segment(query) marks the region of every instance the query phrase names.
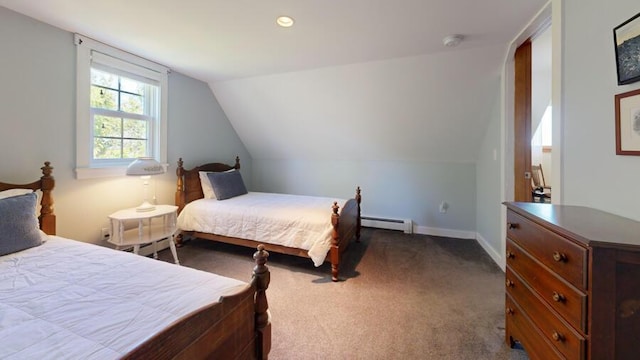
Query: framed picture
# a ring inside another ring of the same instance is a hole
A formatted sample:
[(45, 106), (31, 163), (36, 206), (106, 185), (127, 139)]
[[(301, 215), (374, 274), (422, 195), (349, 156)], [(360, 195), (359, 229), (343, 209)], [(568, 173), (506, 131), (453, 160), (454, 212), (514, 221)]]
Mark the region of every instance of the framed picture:
[(633, 155), (640, 156), (640, 89), (632, 91), (626, 92), (615, 96), (615, 117), (616, 139), (616, 155)]
[(633, 17), (615, 28), (614, 29), (614, 38), (616, 58), (618, 85), (622, 85), (640, 81), (640, 12)]

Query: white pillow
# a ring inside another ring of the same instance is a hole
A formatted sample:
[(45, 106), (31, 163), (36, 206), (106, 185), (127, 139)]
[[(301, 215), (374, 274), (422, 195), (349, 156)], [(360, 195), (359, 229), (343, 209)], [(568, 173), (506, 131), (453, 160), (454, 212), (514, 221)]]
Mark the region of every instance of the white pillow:
[(0, 191), (0, 199), (6, 198), (14, 196), (24, 195), (33, 192), (33, 190), (29, 189), (24, 189), (17, 188), (13, 189), (10, 189), (2, 191)]
[(208, 172), (200, 171), (199, 174), (202, 189), (204, 196), (205, 199), (216, 199), (211, 183), (207, 175)]

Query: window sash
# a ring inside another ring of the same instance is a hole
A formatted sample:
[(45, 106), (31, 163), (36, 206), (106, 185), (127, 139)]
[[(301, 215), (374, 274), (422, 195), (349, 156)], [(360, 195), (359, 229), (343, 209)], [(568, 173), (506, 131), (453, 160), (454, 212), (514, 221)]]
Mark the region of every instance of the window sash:
[[(92, 160), (91, 161), (93, 165), (101, 166), (107, 166), (125, 161), (128, 163), (132, 161), (137, 157), (142, 156), (151, 156), (154, 152), (154, 144), (152, 140), (155, 129), (155, 122), (153, 118), (149, 116), (128, 113), (110, 110), (100, 109), (93, 108), (91, 112), (91, 143), (90, 148)], [(102, 116), (120, 119), (123, 123), (126, 119), (146, 121), (146, 130), (143, 137), (134, 137), (125, 135), (124, 124), (121, 124), (120, 132), (118, 136), (107, 136), (95, 134), (95, 125), (97, 116)], [(95, 143), (96, 139), (108, 139), (119, 140), (120, 144), (120, 157), (106, 158), (96, 158), (95, 153)], [(145, 153), (135, 157), (124, 157), (124, 142), (128, 140), (144, 141), (145, 145)]]
[[(90, 151), (91, 157), (90, 164), (93, 166), (108, 166), (115, 163), (133, 161), (134, 157), (125, 156), (127, 140), (137, 140), (143, 142), (145, 151), (137, 156), (153, 156), (155, 147), (154, 144), (154, 135), (157, 110), (157, 101), (154, 101), (155, 97), (159, 90), (157, 86), (149, 84), (149, 82), (142, 82), (145, 84), (142, 97), (147, 100), (143, 102), (143, 114), (132, 113), (122, 110), (114, 110), (97, 107), (91, 107), (90, 111), (91, 127), (91, 140)], [(124, 119), (141, 120), (146, 122), (145, 127), (146, 130), (144, 138), (130, 139), (124, 135), (124, 124), (121, 124), (121, 133), (119, 137), (113, 136), (106, 137), (95, 134), (96, 116), (102, 116), (114, 118), (120, 118), (123, 123)], [(97, 139), (107, 139), (118, 140), (120, 156), (106, 158), (100, 157), (96, 157), (96, 145)], [(120, 101), (122, 94), (127, 94), (128, 92), (122, 90), (118, 81), (118, 88), (107, 88), (117, 93), (118, 108), (122, 109)], [(103, 67), (97, 70), (123, 77), (130, 78), (136, 78), (135, 81), (139, 78), (122, 71), (117, 74), (112, 73)], [(91, 86), (97, 86), (92, 81)], [(96, 68), (92, 65), (91, 69)]]

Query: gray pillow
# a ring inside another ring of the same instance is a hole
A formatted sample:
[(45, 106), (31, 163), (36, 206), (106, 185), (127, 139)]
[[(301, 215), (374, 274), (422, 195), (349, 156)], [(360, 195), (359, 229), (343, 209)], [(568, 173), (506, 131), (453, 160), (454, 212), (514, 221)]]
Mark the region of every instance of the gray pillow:
[(40, 245), (43, 243), (40, 234), (38, 220), (35, 214), (37, 194), (33, 193), (0, 199), (0, 255), (4, 255)]
[(215, 195), (218, 200), (223, 200), (248, 193), (240, 173), (239, 171), (232, 171), (228, 172), (212, 172), (207, 174), (211, 183)]

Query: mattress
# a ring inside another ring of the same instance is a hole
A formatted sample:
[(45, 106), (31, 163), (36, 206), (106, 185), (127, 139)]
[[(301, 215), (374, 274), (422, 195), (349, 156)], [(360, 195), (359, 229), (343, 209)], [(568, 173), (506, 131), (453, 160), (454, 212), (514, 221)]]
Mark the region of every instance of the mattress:
[(181, 231), (195, 231), (251, 240), (305, 250), (307, 251), (315, 266), (320, 266), (324, 261), (331, 245), (332, 227), (331, 220), (332, 206), (335, 201), (342, 208), (348, 200), (323, 197), (257, 192), (251, 192), (227, 200), (205, 199), (198, 199), (187, 204), (178, 216), (177, 225)]
[(128, 253), (50, 235), (43, 245), (0, 257), (0, 359), (118, 359), (177, 320), (193, 311), (218, 300), (220, 296), (235, 293), (246, 287), (245, 282)]

